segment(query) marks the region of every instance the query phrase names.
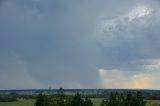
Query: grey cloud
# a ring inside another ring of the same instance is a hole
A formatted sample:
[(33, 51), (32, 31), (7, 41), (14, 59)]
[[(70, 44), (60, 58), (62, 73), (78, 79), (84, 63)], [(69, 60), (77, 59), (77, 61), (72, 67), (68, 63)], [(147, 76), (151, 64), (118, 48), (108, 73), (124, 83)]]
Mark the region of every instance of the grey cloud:
[[(41, 85), (50, 86), (57, 88), (60, 86), (71, 88), (77, 87), (86, 88), (98, 88), (102, 87), (99, 82), (99, 77), (97, 71), (99, 68), (120, 69), (128, 69), (135, 70), (138, 65), (140, 60), (151, 58), (159, 58), (159, 29), (158, 31), (159, 24), (158, 13), (159, 6), (158, 1), (133, 0), (131, 1), (124, 0), (120, 1), (114, 0), (111, 1), (107, 0), (95, 0), (91, 1), (85, 0), (79, 1), (67, 0), (69, 1), (47, 0), (7, 0), (0, 4), (0, 52), (0, 59), (1, 57), (0, 63), (3, 63), (0, 69), (1, 73), (6, 72), (5, 76), (10, 76), (11, 72), (20, 73), (24, 69), (19, 69), (21, 65), (15, 65), (14, 61), (9, 64), (5, 61), (14, 57), (10, 54), (14, 53), (20, 61), (24, 61), (26, 65), (26, 72), (31, 80), (32, 78), (35, 85), (28, 85), (29, 88), (37, 88)], [(130, 23), (116, 19), (122, 15), (126, 14), (135, 7), (141, 4), (148, 5), (156, 11), (151, 16), (143, 20), (145, 24), (138, 22), (134, 22)], [(103, 33), (99, 33), (98, 29), (98, 25), (107, 20), (114, 20), (114, 18), (117, 25), (111, 35), (107, 32)], [(9, 82), (4, 85), (4, 88), (11, 87), (16, 88), (16, 86), (20, 88), (20, 85), (11, 86)], [(112, 36), (114, 36), (110, 41), (108, 36)], [(4, 82), (5, 78), (3, 78), (0, 83)], [(2, 68), (6, 65), (9, 68)], [(14, 71), (12, 69), (14, 65)], [(38, 83), (36, 87), (36, 83)]]

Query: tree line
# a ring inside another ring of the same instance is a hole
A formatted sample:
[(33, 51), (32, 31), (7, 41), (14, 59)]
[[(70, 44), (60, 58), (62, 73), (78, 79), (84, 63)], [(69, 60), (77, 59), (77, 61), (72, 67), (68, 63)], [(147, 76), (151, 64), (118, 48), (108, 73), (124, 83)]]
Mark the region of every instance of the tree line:
[(115, 93), (111, 92), (109, 98), (110, 99), (102, 100), (101, 105), (102, 106), (145, 106), (146, 104), (146, 102), (143, 97), (141, 92), (137, 92), (136, 94), (129, 92), (125, 95), (122, 93), (117, 93), (117, 92)]
[(39, 94), (36, 101), (35, 106), (93, 106), (93, 105), (92, 101), (88, 98), (87, 97), (84, 99), (82, 99), (81, 95), (78, 93), (75, 94), (73, 98), (65, 98), (65, 96), (63, 95), (58, 95), (54, 97), (48, 98), (47, 97), (47, 96), (41, 93), (42, 94)]
[[(72, 97), (68, 97), (63, 93), (63, 89), (60, 89), (58, 93), (59, 94), (57, 94), (53, 96), (48, 96), (42, 93), (40, 93), (37, 97), (35, 104), (35, 106), (94, 106), (94, 105), (91, 99), (87, 97), (83, 97), (78, 93), (77, 93)], [(134, 93), (128, 92), (128, 93), (124, 95), (123, 93), (113, 92), (112, 92), (108, 95), (110, 96), (106, 99), (103, 99), (100, 105), (101, 106), (145, 106), (146, 103), (141, 92), (138, 92)]]

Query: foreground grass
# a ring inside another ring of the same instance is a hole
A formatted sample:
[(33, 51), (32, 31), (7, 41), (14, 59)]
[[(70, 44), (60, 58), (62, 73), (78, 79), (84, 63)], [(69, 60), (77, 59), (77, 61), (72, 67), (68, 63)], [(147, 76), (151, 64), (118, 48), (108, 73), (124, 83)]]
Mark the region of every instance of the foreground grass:
[(97, 98), (93, 98), (95, 99), (91, 99), (94, 105), (96, 106), (100, 106), (100, 104), (102, 100), (103, 99)]
[(35, 100), (18, 100), (20, 101), (12, 102), (0, 102), (0, 106), (34, 106)]
[(148, 100), (146, 106), (160, 106), (160, 100)]
[[(12, 102), (0, 102), (0, 106), (34, 106), (35, 100), (18, 100), (20, 101)], [(92, 99), (93, 102), (95, 106), (100, 106), (101, 100), (103, 100), (98, 98), (96, 99)]]
[[(0, 106), (34, 106), (35, 100), (20, 100), (16, 102), (0, 102)], [(159, 103), (160, 105), (160, 100), (148, 100), (146, 106), (160, 106)], [(91, 100), (93, 101), (93, 102), (95, 106), (100, 106), (101, 100), (103, 99), (96, 98)]]

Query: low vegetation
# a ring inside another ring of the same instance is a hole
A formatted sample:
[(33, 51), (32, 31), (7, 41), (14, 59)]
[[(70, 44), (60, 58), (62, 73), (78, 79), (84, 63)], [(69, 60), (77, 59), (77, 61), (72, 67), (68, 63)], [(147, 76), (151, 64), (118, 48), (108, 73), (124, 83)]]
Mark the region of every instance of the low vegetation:
[[(143, 94), (147, 94), (141, 91), (137, 91), (131, 92), (130, 91), (120, 92), (114, 91), (101, 94), (99, 93), (96, 94), (96, 93), (87, 93), (86, 92), (70, 94), (67, 92), (62, 88), (58, 90), (57, 93), (40, 92), (36, 93), (25, 94), (21, 92), (22, 93), (0, 93), (0, 106), (160, 106), (160, 100), (157, 100), (158, 95), (156, 95), (156, 99), (152, 100), (147, 100), (146, 97), (150, 97)], [(152, 97), (154, 97), (155, 98), (153, 94)]]
[[(87, 97), (85, 97), (85, 99), (81, 97), (82, 96), (78, 93), (77, 93), (71, 98), (69, 98), (65, 97), (65, 96), (62, 91), (56, 96), (54, 97), (47, 97), (47, 96), (43, 94), (39, 94), (36, 101), (35, 106), (94, 106), (92, 100)], [(100, 104), (100, 106), (146, 106), (146, 100), (145, 102), (142, 94), (143, 93), (139, 92), (133, 93), (129, 92), (125, 95), (122, 93), (115, 92), (117, 93), (115, 93), (111, 92), (108, 99), (103, 99)]]

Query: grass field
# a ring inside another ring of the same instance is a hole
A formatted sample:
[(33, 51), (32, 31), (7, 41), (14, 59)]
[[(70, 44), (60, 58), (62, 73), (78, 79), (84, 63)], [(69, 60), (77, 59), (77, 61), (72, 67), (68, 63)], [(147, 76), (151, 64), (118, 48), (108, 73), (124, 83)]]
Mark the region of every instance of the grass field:
[(160, 100), (148, 100), (146, 106), (160, 106)]
[[(20, 100), (16, 102), (0, 102), (0, 106), (34, 106), (35, 100)], [(160, 105), (160, 100), (148, 100), (146, 106), (160, 106), (159, 103)], [(93, 102), (95, 106), (100, 106), (101, 100), (102, 99), (92, 99)]]
[(96, 98), (94, 99), (92, 99), (94, 105), (96, 106), (100, 106), (100, 104), (102, 100), (103, 99)]
[[(35, 100), (19, 100), (21, 101), (13, 102), (0, 102), (0, 106), (34, 106)], [(95, 105), (95, 106), (99, 106), (101, 101), (101, 99), (92, 99), (92, 100)]]
[(0, 106), (34, 106), (34, 104), (35, 100), (20, 100), (16, 102), (0, 102)]

